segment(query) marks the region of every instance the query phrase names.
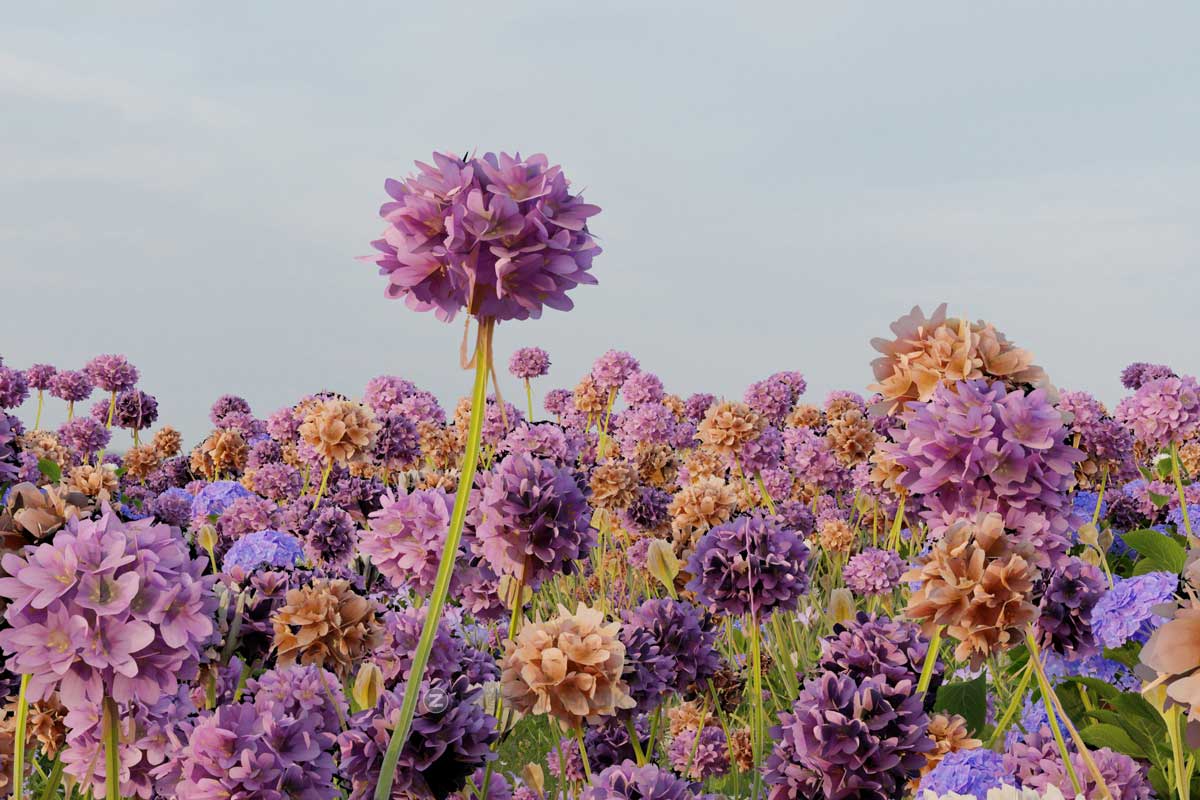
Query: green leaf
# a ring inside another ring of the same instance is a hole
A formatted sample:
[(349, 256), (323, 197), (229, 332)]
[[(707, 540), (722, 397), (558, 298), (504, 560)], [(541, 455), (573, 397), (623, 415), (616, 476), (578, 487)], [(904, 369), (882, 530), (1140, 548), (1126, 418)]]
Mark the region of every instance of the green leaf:
[(971, 681), (946, 683), (939, 688), (934, 706), (938, 710), (961, 715), (965, 720), (972, 731), (981, 731), (986, 723), (987, 707), (985, 674), (981, 674)]
[(1170, 500), (1170, 496), (1162, 495), (1152, 492), (1148, 492), (1148, 496), (1152, 503), (1158, 508), (1162, 508), (1169, 504)]
[(1116, 725), (1101, 723), (1095, 723), (1079, 730), (1080, 735), (1088, 745), (1099, 748), (1106, 747), (1135, 758), (1146, 759), (1146, 755), (1140, 746), (1136, 744), (1126, 731)]
[(1146, 561), (1151, 562), (1160, 570), (1176, 573), (1183, 572), (1186, 560), (1186, 551), (1184, 547), (1169, 536), (1153, 530), (1139, 530), (1126, 533), (1122, 537), (1127, 546), (1138, 552)]
[(41, 458), (38, 462), (38, 469), (45, 478), (52, 483), (60, 483), (62, 475), (60, 466), (54, 461), (48, 458)]

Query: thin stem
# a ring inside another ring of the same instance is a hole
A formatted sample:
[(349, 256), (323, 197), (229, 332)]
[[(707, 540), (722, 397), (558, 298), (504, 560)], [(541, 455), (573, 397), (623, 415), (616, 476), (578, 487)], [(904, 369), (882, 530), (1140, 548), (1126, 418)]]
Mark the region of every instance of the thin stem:
[(483, 420), (485, 412), (488, 366), (491, 355), (491, 336), (495, 321), (481, 321), (475, 355), (475, 372), (468, 437), (449, 528), (441, 557), (433, 591), (405, 690), (399, 717), (384, 757), (373, 800), (390, 800), (399, 758), (410, 733), (422, 682), (448, 594), (458, 554), (469, 498), (477, 468)]
[(332, 459), (330, 459), (324, 468), (322, 474), (321, 482), (313, 504), (313, 510), (317, 509), (320, 501), (327, 487), (333, 464)]
[(917, 687), (917, 692), (926, 692), (932, 679), (933, 670), (937, 661), (943, 630), (943, 626), (937, 626), (934, 632), (929, 645)]
[(107, 416), (106, 425), (106, 429), (111, 429), (115, 410), (116, 392), (112, 391), (110, 394), (110, 401)]
[(590, 784), (592, 780), (592, 773), (584, 742), (583, 731), (583, 727), (582, 724), (575, 726), (575, 735), (579, 748), (586, 778)]
[(647, 762), (646, 755), (642, 747), (639, 736), (636, 731), (636, 727), (632, 718), (629, 718), (624, 721), (634, 750), (638, 766), (644, 766)]
[(1183, 758), (1183, 751), (1179, 729), (1179, 706), (1173, 705), (1162, 714), (1166, 723), (1172, 751), (1175, 782), (1179, 800), (1190, 800), (1190, 784), (1185, 773)]
[(40, 428), (40, 418), (42, 413), (44, 396), (44, 391), (39, 389), (37, 396), (37, 404), (35, 417), (34, 430), (36, 433)]
[(120, 793), (120, 763), (119, 744), (120, 738), (119, 715), (115, 700), (110, 697), (106, 697), (103, 702), (103, 731), (105, 755), (106, 779), (106, 800), (121, 800)]
[(525, 391), (527, 399), (528, 417), (529, 424), (533, 425), (534, 417), (530, 380), (525, 377), (524, 382)]
[(994, 730), (986, 746), (991, 748), (1010, 724), (1027, 690), (1033, 675), (1033, 666), (1031, 660), (1022, 670), (1022, 675), (1015, 691), (1005, 711)]
[(754, 765), (753, 788), (752, 797), (759, 798), (762, 772), (758, 768), (760, 763), (761, 743), (765, 718), (763, 703), (761, 664), (761, 653), (760, 632), (756, 616), (753, 612), (750, 616), (751, 628), (750, 635), (751, 639), (754, 701), (753, 707), (754, 711), (752, 747)]
[(27, 692), (29, 683), (32, 676), (28, 674), (21, 676), (18, 698), (13, 760), (13, 799), (22, 800), (23, 796), (25, 765), (25, 748), (27, 736), (28, 712), (28, 699)]
[(46, 779), (43, 791), (40, 796), (39, 800), (50, 800), (57, 797), (59, 786), (61, 784), (65, 765), (61, 761), (61, 752), (55, 759), (52, 765), (51, 770)]
[(1193, 534), (1182, 478), (1182, 472), (1177, 447), (1173, 442), (1170, 447), (1170, 455), (1172, 462), (1172, 474), (1176, 488), (1183, 520), (1188, 542), (1190, 547), (1195, 547), (1198, 543)]

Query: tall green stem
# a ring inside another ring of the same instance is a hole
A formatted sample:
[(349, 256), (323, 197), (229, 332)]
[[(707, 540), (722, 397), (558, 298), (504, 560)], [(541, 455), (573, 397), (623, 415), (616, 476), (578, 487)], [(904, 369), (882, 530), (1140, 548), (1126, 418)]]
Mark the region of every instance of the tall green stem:
[(927, 691), (932, 678), (933, 671), (937, 661), (943, 630), (943, 626), (938, 626), (935, 630), (929, 645), (917, 687), (917, 692), (923, 692)]
[(525, 391), (527, 399), (528, 415), (528, 420), (529, 424), (533, 424), (534, 420), (534, 413), (532, 399), (530, 379), (526, 378), (525, 377), (524, 382)]
[(13, 760), (13, 800), (22, 800), (23, 796), (25, 765), (25, 746), (27, 737), (28, 703), (27, 690), (32, 675), (26, 674), (21, 677), (19, 690)]
[(754, 758), (753, 790), (752, 797), (759, 798), (762, 772), (759, 768), (762, 745), (761, 741), (764, 733), (765, 713), (763, 704), (760, 632), (756, 614), (751, 612), (750, 627), (752, 666), (752, 683), (754, 695), (754, 713), (752, 742), (752, 750)]
[(119, 752), (120, 730), (119, 715), (115, 700), (110, 697), (105, 697), (103, 704), (103, 736), (105, 753), (106, 779), (106, 800), (121, 800), (120, 793), (120, 756)]
[(475, 353), (475, 372), (467, 443), (449, 528), (420, 639), (415, 653), (399, 716), (386, 752), (374, 794), (374, 800), (390, 800), (398, 761), (411, 730), (421, 685), (447, 597), (457, 557), (471, 490), (478, 462), (482, 425), (485, 414), (487, 379), (491, 354), (490, 339), (495, 322), (485, 321), (481, 323)]
[(35, 417), (34, 432), (38, 431), (40, 428), (40, 418), (42, 413), (44, 396), (44, 391), (39, 389), (37, 396), (37, 404)]
[(333, 464), (331, 458), (327, 463), (323, 471), (320, 485), (313, 504), (313, 510), (317, 509), (320, 501), (327, 487)]
[(1169, 450), (1172, 463), (1172, 473), (1178, 496), (1183, 520), (1189, 546), (1196, 546), (1197, 542), (1194, 536), (1182, 479), (1180, 463), (1177, 446), (1173, 442)]

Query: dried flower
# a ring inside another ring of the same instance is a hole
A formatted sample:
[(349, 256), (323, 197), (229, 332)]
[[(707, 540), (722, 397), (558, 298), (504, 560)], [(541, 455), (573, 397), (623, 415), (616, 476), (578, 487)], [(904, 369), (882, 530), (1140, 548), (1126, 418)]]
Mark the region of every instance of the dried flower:
[(358, 661), (378, 643), (380, 632), (373, 604), (353, 591), (347, 581), (318, 579), (308, 585), (287, 591), (285, 604), (273, 614), (271, 620), (274, 631), (274, 643), (280, 666), (287, 666), (295, 663), (318, 665), (330, 670), (342, 678), (352, 673)]
[(331, 398), (318, 403), (306, 416), (299, 429), (300, 438), (329, 463), (345, 464), (366, 458), (373, 444), (380, 425), (366, 406), (341, 399)]

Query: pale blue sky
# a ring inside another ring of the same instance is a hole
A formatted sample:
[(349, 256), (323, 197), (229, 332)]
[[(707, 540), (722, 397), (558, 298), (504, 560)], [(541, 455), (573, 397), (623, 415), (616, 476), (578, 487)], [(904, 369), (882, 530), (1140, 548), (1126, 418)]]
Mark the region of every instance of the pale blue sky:
[(0, 352), (16, 367), (40, 360), (74, 368), (96, 352), (125, 352), (139, 366), (164, 415), (193, 439), (204, 432), (207, 405), (222, 392), (244, 394), (262, 416), (309, 391), (328, 388), (354, 394), (376, 373), (404, 374), (452, 404), (470, 382), (456, 367), (460, 331), (384, 298), (375, 267), (354, 260), (378, 233), (382, 183), (436, 149), (545, 151), (604, 212), (592, 222), (606, 252), (595, 263), (600, 285), (576, 291), (576, 311), (500, 327), (497, 355), (538, 343), (553, 355), (550, 387), (574, 382), (609, 346), (630, 350), (679, 394), (702, 390), (732, 395), (777, 369), (800, 369), (819, 399), (831, 387), (862, 389), (870, 380), (870, 339), (916, 302), (988, 319), (1036, 354), (1058, 385), (1118, 398), (1117, 371), (1131, 359), (1165, 361), (1191, 373), (1200, 368), (1194, 309), (1200, 296), (1200, 91), (1199, 8), (1192, 3), (551, 3), (36, 3), (9, 7), (0, 37)]

